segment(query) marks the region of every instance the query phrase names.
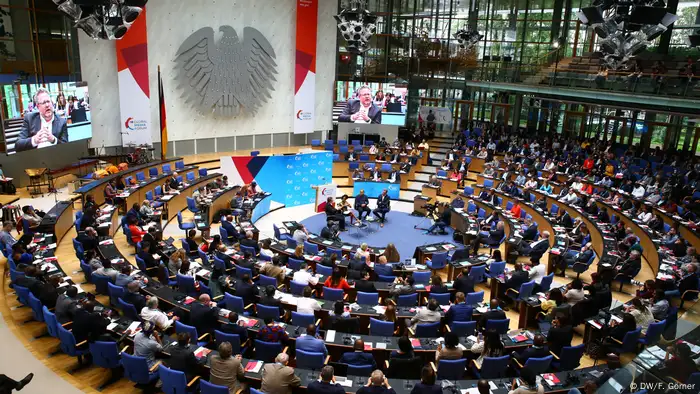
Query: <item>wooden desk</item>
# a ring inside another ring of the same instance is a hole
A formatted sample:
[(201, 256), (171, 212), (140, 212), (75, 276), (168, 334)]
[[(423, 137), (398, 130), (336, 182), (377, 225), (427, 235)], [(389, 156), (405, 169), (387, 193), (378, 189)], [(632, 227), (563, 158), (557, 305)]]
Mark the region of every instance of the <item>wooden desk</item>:
[(422, 187), (422, 195), (433, 199), (437, 199), (437, 197), (440, 191), (440, 188), (438, 188), (432, 187), (426, 184), (425, 183)]
[(73, 201), (59, 201), (52, 209), (48, 211), (40, 223), (36, 231), (40, 232), (51, 233), (55, 235), (57, 244), (60, 243), (65, 234), (68, 232), (73, 225)]
[(186, 198), (191, 197), (194, 191), (217, 178), (221, 174), (211, 174), (197, 179), (185, 188), (181, 190), (179, 194), (175, 195), (169, 200), (164, 202), (164, 208), (167, 212), (166, 223), (168, 223), (180, 212), (187, 208), (187, 203)]
[(209, 207), (209, 219), (208, 223), (213, 223), (214, 215), (221, 210), (224, 209), (230, 208), (230, 203), (240, 189), (240, 187), (233, 187), (233, 188), (225, 192), (218, 196), (214, 199)]

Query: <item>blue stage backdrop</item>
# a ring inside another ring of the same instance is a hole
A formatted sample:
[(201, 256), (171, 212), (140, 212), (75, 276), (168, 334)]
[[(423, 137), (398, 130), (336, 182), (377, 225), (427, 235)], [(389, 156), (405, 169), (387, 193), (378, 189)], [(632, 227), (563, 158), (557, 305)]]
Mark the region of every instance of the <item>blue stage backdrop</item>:
[(392, 200), (399, 199), (400, 193), (400, 184), (398, 183), (385, 182), (365, 181), (355, 181), (353, 191), (354, 195), (357, 196), (360, 190), (364, 190), (366, 195), (371, 198), (375, 198), (379, 196), (385, 188), (387, 189), (387, 193)]
[(262, 190), (271, 193), (271, 199), (289, 207), (313, 203), (315, 202), (315, 192), (311, 186), (325, 184), (332, 181), (332, 162), (333, 154), (329, 151), (313, 151), (315, 152), (292, 155), (276, 156), (241, 156), (221, 157), (221, 172), (229, 177), (229, 182), (235, 184), (247, 184), (255, 180)]

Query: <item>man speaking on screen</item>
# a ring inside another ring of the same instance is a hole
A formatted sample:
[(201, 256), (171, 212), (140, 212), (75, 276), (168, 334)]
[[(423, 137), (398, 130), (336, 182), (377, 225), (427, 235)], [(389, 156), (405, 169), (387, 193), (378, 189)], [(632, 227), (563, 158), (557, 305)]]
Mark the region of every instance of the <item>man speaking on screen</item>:
[(364, 85), (358, 91), (359, 100), (349, 100), (346, 105), (342, 113), (338, 119), (339, 122), (355, 123), (364, 123), (381, 124), (381, 118), (382, 114), (381, 109), (374, 105), (371, 90), (368, 86)]
[(53, 146), (60, 143), (67, 143), (68, 139), (67, 124), (66, 119), (55, 115), (52, 101), (49, 92), (43, 88), (39, 88), (34, 98), (38, 112), (32, 112), (25, 115), (18, 139), (15, 145), (15, 149), (17, 152)]

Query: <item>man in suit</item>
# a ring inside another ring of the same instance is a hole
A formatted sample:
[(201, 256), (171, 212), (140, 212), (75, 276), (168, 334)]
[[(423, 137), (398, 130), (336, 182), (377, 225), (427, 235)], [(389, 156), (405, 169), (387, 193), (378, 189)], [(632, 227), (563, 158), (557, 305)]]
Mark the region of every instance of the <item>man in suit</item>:
[(506, 319), (506, 315), (504, 311), (499, 308), (499, 302), (497, 299), (493, 299), (490, 301), (489, 308), (490, 308), (487, 312), (483, 313), (480, 319), (477, 324), (478, 328), (482, 330), (485, 329), (486, 322), (489, 320), (501, 320)]
[(373, 104), (373, 100), (370, 87), (365, 85), (358, 90), (358, 100), (348, 100), (345, 108), (338, 118), (338, 122), (373, 124), (381, 124), (382, 111)]
[(632, 250), (628, 259), (621, 264), (616, 267), (617, 273), (622, 274), (633, 279), (641, 269), (641, 253), (637, 250)]
[(275, 363), (266, 363), (263, 369), (261, 390), (263, 393), (274, 394), (292, 394), (292, 390), (299, 387), (301, 383), (300, 378), (294, 374), (294, 369), (288, 366), (289, 356), (285, 353), (280, 353), (275, 359)]
[(245, 273), (238, 281), (237, 279), (234, 290), (235, 291), (235, 295), (242, 298), (245, 305), (248, 305), (255, 302), (259, 293), (259, 289), (252, 281), (249, 274)]
[(240, 240), (240, 245), (250, 247), (255, 249), (256, 254), (260, 252), (260, 247), (259, 245), (253, 238), (254, 235), (252, 231), (248, 230), (250, 231), (246, 231), (245, 235), (245, 239)]
[(491, 229), (486, 235), (480, 233), (474, 240), (472, 244), (473, 254), (477, 254), (480, 244), (484, 243), (488, 245), (498, 245), (503, 238), (505, 234), (504, 229), (504, 223), (501, 221), (499, 221), (495, 228)]
[(228, 241), (233, 241), (237, 240), (238, 231), (235, 228), (233, 224), (233, 217), (232, 215), (228, 215), (224, 218), (227, 220), (221, 222), (221, 225), (227, 233), (228, 237), (229, 237)]
[(108, 318), (104, 317), (99, 313), (95, 312), (96, 302), (91, 300), (84, 303), (82, 308), (78, 308), (76, 311), (72, 326), (72, 331), (77, 344), (85, 340), (92, 342), (99, 340), (103, 335), (107, 333), (107, 327), (111, 322)]
[(365, 217), (369, 215), (371, 211), (368, 206), (369, 202), (368, 198), (365, 194), (363, 188), (355, 198), (354, 208), (358, 211), (358, 216), (359, 220), (363, 220), (363, 213)]
[(555, 354), (560, 355), (563, 347), (570, 346), (573, 338), (573, 328), (569, 321), (568, 316), (559, 314), (555, 316), (550, 329), (547, 334), (547, 340), (550, 350)]
[(328, 197), (326, 202), (325, 211), (327, 217), (327, 221), (330, 220), (337, 221), (339, 226), (340, 231), (345, 231), (345, 216), (340, 210), (335, 207), (335, 203), (333, 197)]
[(344, 353), (338, 362), (340, 363), (354, 365), (354, 366), (367, 365), (371, 365), (373, 370), (377, 367), (375, 359), (371, 353), (364, 353), (364, 341), (358, 338), (354, 343), (353, 347), (354, 351)]
[(248, 337), (247, 328), (243, 326), (238, 323), (239, 318), (238, 313), (231, 311), (227, 317), (229, 321), (228, 323), (222, 325), (218, 330), (225, 333), (238, 335), (240, 339), (241, 343), (245, 342)]
[(533, 339), (533, 346), (527, 348), (520, 354), (513, 352), (513, 357), (520, 365), (524, 366), (528, 359), (533, 358), (540, 358), (545, 357), (550, 355), (548, 347), (545, 343), (545, 337), (540, 334), (536, 334)]
[(197, 329), (197, 331), (200, 336), (206, 333), (213, 334), (214, 330), (218, 328), (218, 321), (219, 309), (214, 302), (211, 301), (210, 296), (206, 294), (200, 295), (198, 302), (191, 303), (190, 317), (190, 321)]
[(359, 292), (372, 293), (376, 293), (377, 290), (373, 282), (369, 281), (370, 277), (370, 269), (364, 269), (360, 271), (361, 279), (355, 281), (355, 290)]
[(380, 226), (383, 227), (386, 219), (386, 215), (390, 210), (390, 199), (388, 195), (388, 190), (384, 189), (380, 195), (377, 200), (377, 208), (372, 212), (379, 217), (380, 221)]
[(389, 276), (393, 275), (393, 265), (388, 264), (386, 256), (380, 256), (377, 262), (374, 267), (374, 270), (377, 275), (382, 275)]
[(93, 250), (97, 249), (99, 241), (98, 239), (98, 235), (95, 229), (91, 227), (87, 227), (84, 232), (79, 232), (77, 239), (82, 246), (84, 251)]
[(549, 248), (549, 239), (550, 235), (548, 231), (543, 231), (541, 235), (539, 240), (530, 243), (524, 242), (520, 244), (519, 251), (519, 255), (530, 256), (532, 260), (539, 260), (542, 256)]
[(266, 306), (281, 306), (281, 300), (274, 298), (276, 291), (275, 286), (271, 285), (266, 285), (264, 294), (260, 298), (259, 303)]
[(447, 323), (451, 323), (455, 321), (470, 321), (472, 318), (473, 309), (472, 306), (465, 303), (465, 293), (458, 291), (455, 295), (455, 302), (450, 308), (445, 315)]
[(59, 323), (62, 324), (66, 323), (72, 320), (75, 314), (77, 306), (77, 302), (76, 298), (78, 293), (76, 286), (68, 286), (68, 287), (64, 294), (60, 295), (56, 303), (55, 312), (56, 317)]
[(43, 148), (59, 144), (68, 142), (67, 122), (65, 118), (59, 117), (55, 115), (53, 104), (48, 90), (40, 87), (34, 97), (34, 101), (38, 107), (38, 112), (32, 112), (25, 115), (18, 139), (15, 144), (15, 150), (19, 152), (39, 148)]
[(194, 354), (196, 347), (190, 345), (190, 334), (186, 332), (181, 332), (177, 334), (177, 344), (168, 348), (169, 358), (165, 359), (164, 362), (168, 368), (185, 373), (188, 382), (192, 380), (198, 373), (199, 367), (199, 363)]
[(530, 217), (526, 217), (525, 222), (525, 229), (522, 233), (522, 237), (523, 241), (531, 241), (535, 240), (537, 236), (538, 226), (534, 224), (533, 223), (532, 219)]
[(122, 296), (122, 300), (127, 303), (134, 305), (137, 313), (141, 313), (142, 309), (146, 306), (147, 298), (139, 293), (140, 287), (140, 283), (136, 281), (127, 284), (127, 290), (124, 296)]
[(411, 326), (411, 329), (415, 330), (418, 324), (428, 324), (438, 322), (442, 319), (439, 309), (439, 303), (432, 297), (428, 302), (427, 308), (422, 308), (418, 309), (415, 315), (409, 320), (407, 320), (407, 326)]
[(474, 293), (474, 281), (469, 275), (470, 271), (470, 267), (468, 266), (463, 268), (462, 273), (454, 280), (453, 287), (456, 291), (465, 294)]
[(168, 180), (168, 184), (171, 190), (178, 190), (181, 185), (181, 183), (177, 178), (178, 175), (177, 172), (173, 172), (169, 178)]
[(157, 229), (153, 226), (152, 226), (147, 229), (147, 233), (143, 235), (141, 243), (143, 244), (146, 243), (150, 244), (150, 253), (154, 254), (159, 252), (162, 249), (159, 243), (159, 238), (157, 233)]
[(587, 264), (589, 260), (593, 257), (594, 253), (592, 249), (592, 244), (590, 242), (582, 246), (580, 252), (576, 253), (572, 253), (568, 252), (560, 261), (560, 270), (565, 271), (567, 267), (572, 265), (576, 263), (580, 263)]
[(320, 375), (321, 381), (315, 380), (309, 383), (306, 390), (308, 394), (345, 394), (345, 391), (341, 385), (335, 382), (334, 373), (334, 367), (326, 365), (322, 369)]
[(523, 267), (521, 263), (516, 263), (514, 267), (514, 272), (510, 279), (506, 280), (503, 289), (503, 293), (500, 295), (503, 296), (508, 289), (513, 289), (519, 291), (522, 284), (529, 281), (529, 276), (527, 272), (523, 270)]
[(305, 351), (310, 352), (323, 353), (325, 357), (328, 353), (328, 351), (323, 340), (317, 337), (316, 326), (313, 324), (309, 324), (306, 329), (306, 335), (298, 337), (296, 340), (296, 349)]

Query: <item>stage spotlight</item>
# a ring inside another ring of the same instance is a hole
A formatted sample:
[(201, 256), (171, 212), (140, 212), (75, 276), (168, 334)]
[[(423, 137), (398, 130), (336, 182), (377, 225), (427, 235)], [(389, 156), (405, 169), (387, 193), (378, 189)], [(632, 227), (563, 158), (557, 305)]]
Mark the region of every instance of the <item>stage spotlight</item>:
[(121, 13), (123, 18), (124, 23), (126, 23), (130, 24), (134, 22), (138, 16), (142, 13), (143, 9), (139, 7), (125, 6), (124, 5), (121, 9)]
[(75, 24), (76, 28), (82, 29), (89, 37), (96, 39), (100, 38), (99, 34), (102, 30), (102, 24), (99, 18), (94, 14), (93, 14), (79, 20)]
[(452, 35), (457, 39), (458, 45), (460, 49), (469, 49), (474, 48), (477, 44), (483, 37), (482, 35), (475, 31), (470, 28), (462, 28)]
[(346, 46), (349, 52), (357, 54), (363, 54), (369, 47), (369, 42), (371, 38), (376, 32), (376, 26), (377, 16), (371, 13), (364, 8), (365, 0), (349, 0), (349, 8), (344, 8), (339, 14), (334, 16), (337, 22), (337, 26), (341, 34), (348, 44)]
[(148, 0), (53, 0), (54, 3), (58, 5), (58, 9), (76, 21), (75, 26), (85, 31), (88, 36), (97, 39), (121, 39), (127, 32), (131, 25), (139, 16), (142, 12)]
[[(82, 9), (71, 0), (67, 0), (58, 6), (58, 10), (66, 14), (70, 17), (75, 21), (79, 20), (82, 15)], [(55, 0), (54, 0), (55, 4), (57, 0)], [(62, 0), (58, 0), (60, 2)]]

